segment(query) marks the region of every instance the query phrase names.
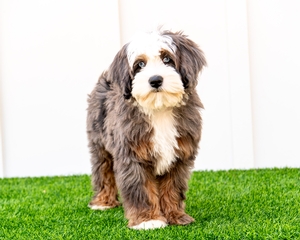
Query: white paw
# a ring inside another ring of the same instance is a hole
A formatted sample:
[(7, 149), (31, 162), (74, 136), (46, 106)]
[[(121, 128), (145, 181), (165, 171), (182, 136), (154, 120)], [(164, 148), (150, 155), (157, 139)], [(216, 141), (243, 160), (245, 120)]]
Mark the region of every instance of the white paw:
[(108, 206), (96, 205), (90, 205), (90, 204), (87, 206), (93, 210), (104, 210), (108, 209), (113, 208), (112, 206)]
[(138, 225), (130, 227), (130, 228), (138, 230), (146, 230), (150, 229), (163, 228), (167, 226), (167, 225), (164, 221), (158, 220), (151, 220), (143, 222)]

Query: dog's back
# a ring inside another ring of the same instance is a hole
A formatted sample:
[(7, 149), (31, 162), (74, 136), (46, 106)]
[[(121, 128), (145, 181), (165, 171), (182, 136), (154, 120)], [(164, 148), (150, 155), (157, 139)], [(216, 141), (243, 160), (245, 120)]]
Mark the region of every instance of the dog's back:
[(110, 89), (110, 85), (108, 81), (106, 79), (106, 72), (103, 72), (98, 81), (95, 88), (89, 96), (88, 100), (87, 119), (87, 133), (90, 134), (93, 132), (101, 133), (103, 129), (104, 120), (106, 117), (106, 112), (107, 114), (105, 103), (107, 98), (107, 94)]

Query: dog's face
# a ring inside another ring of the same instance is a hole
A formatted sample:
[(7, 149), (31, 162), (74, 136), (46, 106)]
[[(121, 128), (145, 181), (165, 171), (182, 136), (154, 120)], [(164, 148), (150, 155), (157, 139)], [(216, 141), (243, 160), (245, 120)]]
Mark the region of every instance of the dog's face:
[(120, 85), (123, 86), (124, 96), (128, 99), (132, 97), (145, 113), (150, 113), (156, 110), (162, 110), (182, 105), (184, 105), (184, 101), (187, 97), (189, 92), (196, 87), (198, 74), (206, 63), (202, 52), (196, 44), (180, 33), (174, 33), (166, 31), (164, 32), (155, 32), (139, 34), (129, 43), (123, 47), (116, 57), (112, 65), (112, 79), (117, 78)]
[(172, 39), (168, 36), (162, 36), (155, 33), (147, 34), (140, 35), (131, 42), (130, 43), (127, 48), (127, 55), (133, 78), (132, 81), (132, 96), (142, 108), (145, 112), (173, 107), (180, 104), (182, 101), (184, 93), (184, 87), (179, 73), (176, 68), (175, 59), (176, 46), (173, 43)]

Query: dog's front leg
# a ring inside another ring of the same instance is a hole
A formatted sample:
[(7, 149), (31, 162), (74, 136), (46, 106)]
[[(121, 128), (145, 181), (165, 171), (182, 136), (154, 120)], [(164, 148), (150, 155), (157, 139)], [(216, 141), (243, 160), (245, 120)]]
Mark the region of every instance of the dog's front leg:
[(131, 161), (127, 164), (124, 164), (124, 161), (116, 161), (115, 175), (116, 177), (118, 188), (121, 194), (126, 217), (129, 221), (127, 226), (133, 229), (151, 229), (164, 227), (167, 225), (166, 220), (162, 215), (161, 210), (160, 212), (159, 197), (156, 180), (153, 174), (153, 170), (150, 166), (146, 166), (137, 161)]
[(188, 186), (188, 180), (190, 176), (190, 166), (186, 165), (182, 161), (178, 160), (173, 168), (169, 172), (164, 175), (159, 177), (160, 206), (162, 211), (168, 222), (168, 224), (185, 225), (195, 221), (192, 217), (185, 213), (185, 207), (184, 200), (186, 199), (185, 194), (187, 190)]

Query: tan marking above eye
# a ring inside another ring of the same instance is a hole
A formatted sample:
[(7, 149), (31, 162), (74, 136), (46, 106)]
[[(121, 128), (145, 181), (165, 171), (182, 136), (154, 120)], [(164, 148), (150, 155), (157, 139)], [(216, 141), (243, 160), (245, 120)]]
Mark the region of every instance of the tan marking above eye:
[(133, 66), (135, 67), (133, 68), (144, 68), (146, 66), (147, 62), (147, 57), (145, 55), (141, 55), (137, 57), (135, 61)]
[(162, 50), (161, 52), (160, 50), (160, 57), (164, 64), (167, 64), (174, 63), (174, 61), (172, 57), (173, 56), (170, 52), (166, 50)]

